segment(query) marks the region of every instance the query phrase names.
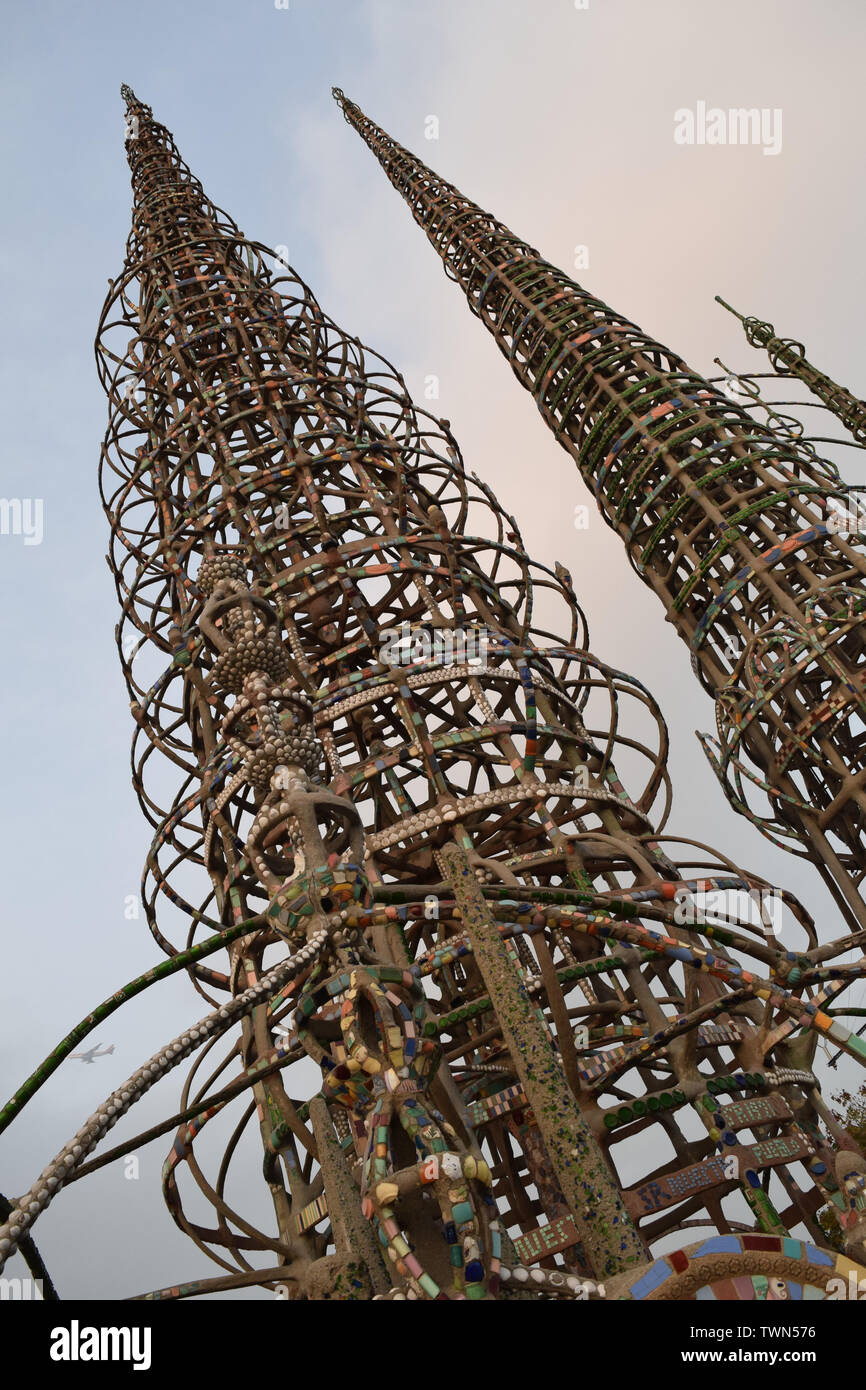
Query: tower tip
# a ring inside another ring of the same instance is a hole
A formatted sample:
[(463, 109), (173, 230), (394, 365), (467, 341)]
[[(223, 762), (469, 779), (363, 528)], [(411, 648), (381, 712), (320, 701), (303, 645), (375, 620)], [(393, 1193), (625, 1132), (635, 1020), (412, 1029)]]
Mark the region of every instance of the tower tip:
[(345, 97), (341, 88), (337, 86), (332, 86), (332, 95), (339, 105), (343, 105), (345, 101)]

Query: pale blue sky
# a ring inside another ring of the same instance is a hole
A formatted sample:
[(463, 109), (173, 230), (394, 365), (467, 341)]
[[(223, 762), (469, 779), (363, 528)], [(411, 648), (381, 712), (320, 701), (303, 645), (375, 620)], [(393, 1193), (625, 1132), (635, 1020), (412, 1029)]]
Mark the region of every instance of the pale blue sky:
[[(862, 75), (866, 11), (854, 0), (818, 6), (803, 0), (730, 0), (725, 6), (684, 0), (594, 0), (581, 12), (569, 0), (293, 1), (285, 12), (268, 0), (212, 0), (6, 3), (2, 65), (4, 230), (0, 243), (2, 295), (3, 496), (43, 498), (45, 535), (39, 547), (2, 535), (2, 827), (6, 972), (0, 991), (0, 1088), (6, 1096), (87, 1009), (158, 958), (143, 921), (124, 920), (124, 898), (136, 892), (150, 835), (129, 784), (130, 717), (112, 638), (117, 612), (95, 472), (107, 415), (91, 347), (108, 280), (121, 268), (131, 209), (119, 86), (126, 81), (169, 128), (207, 191), (253, 239), (289, 247), (289, 258), (331, 316), (400, 366), (420, 399), (425, 376), (440, 378), (438, 411), (450, 419), (467, 461), (520, 519), (529, 552), (571, 568), (597, 655), (649, 685), (671, 725), (676, 802), (671, 827), (704, 839), (801, 894), (830, 937), (839, 927), (814, 874), (765, 842), (725, 806), (692, 732), (712, 728), (712, 707), (692, 679), (686, 651), (600, 521), (583, 533), (572, 529), (574, 506), (588, 499), (573, 465), (552, 440), (375, 162), (331, 102), (337, 83), (388, 131), (567, 269), (578, 243), (590, 247), (583, 283), (707, 372), (717, 352), (735, 365), (757, 365), (734, 322), (712, 303), (715, 292), (805, 341), (812, 358), (860, 394), (866, 387), (861, 338), (864, 137)], [(118, 1165), (62, 1194), (34, 1231), (62, 1293), (112, 1297), (217, 1272), (174, 1227), (162, 1205), (158, 1176), (167, 1140), (145, 1150), (139, 1182), (125, 1181)], [(95, 1040), (118, 1044), (114, 1055), (89, 1068), (68, 1061), (1, 1143), (0, 1188), (11, 1195), (27, 1186), (100, 1099), (156, 1047), (205, 1010), (184, 979), (162, 985), (122, 1011)], [(696, 104), (782, 108), (782, 153), (770, 159), (754, 148), (682, 148), (673, 142), (673, 111)], [(179, 1087), (175, 1076), (150, 1094), (112, 1141), (174, 1110)], [(253, 1163), (249, 1214), (267, 1213)], [(427, 116), (439, 117), (439, 140), (424, 140)]]

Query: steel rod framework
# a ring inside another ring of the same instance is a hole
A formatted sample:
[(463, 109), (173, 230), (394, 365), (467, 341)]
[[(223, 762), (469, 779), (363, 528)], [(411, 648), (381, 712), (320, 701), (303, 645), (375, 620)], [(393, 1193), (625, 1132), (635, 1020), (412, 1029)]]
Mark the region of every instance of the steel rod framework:
[[(717, 736), (701, 740), (731, 804), (778, 844), (812, 859), (852, 927), (866, 927), (866, 908), (859, 888), (866, 868), (866, 706), (863, 669), (866, 559), (862, 544), (827, 527), (827, 497), (846, 497), (835, 468), (761, 423), (668, 350), (587, 292), (396, 142), (335, 87), (344, 116), (367, 144), (498, 345), (562, 446), (573, 456), (607, 523), (621, 535), (636, 573), (656, 592), (691, 653), (694, 671), (716, 703)], [(779, 346), (779, 354), (862, 438), (862, 405)]]
[(851, 392), (834, 381), (806, 358), (804, 345), (793, 339), (782, 339), (777, 336), (773, 325), (754, 317), (741, 315), (720, 297), (716, 296), (716, 301), (742, 321), (747, 340), (753, 346), (765, 350), (775, 371), (780, 374), (785, 373), (803, 382), (809, 389), (845, 427), (859, 444), (866, 445), (866, 403), (855, 397)]
[[(111, 410), (100, 470), (122, 620), (116, 636), (136, 720), (132, 779), (154, 832), (142, 890), (150, 930), (171, 962), (125, 987), (124, 998), (182, 966), (210, 1011), (140, 1067), (77, 1132), (0, 1225), (0, 1262), (10, 1257), (63, 1184), (131, 1150), (131, 1140), (85, 1163), (110, 1128), (162, 1076), (198, 1052), (172, 1116), (180, 1124), (162, 1175), (172, 1218), (223, 1272), (141, 1296), (172, 1299), (257, 1284), (296, 1299), (690, 1298), (709, 1285), (720, 1298), (810, 1285), (819, 1297), (847, 1257), (824, 1251), (818, 1209), (832, 1207), (849, 1257), (864, 1258), (864, 1159), (824, 1105), (811, 1063), (822, 1037), (863, 1063), (866, 1045), (840, 1021), (846, 989), (866, 974), (859, 937), (825, 941), (799, 902), (706, 846), (668, 833), (667, 729), (647, 689), (595, 658), (567, 570), (534, 562), (486, 483), (467, 473), (448, 425), (415, 408), (395, 370), (326, 317), (307, 287), (209, 201), (150, 109), (124, 88), (134, 205), (127, 257), (101, 315), (96, 358)], [(265, 1230), (228, 1198), (256, 1125), (275, 1218)], [(7, 1123), (88, 1028), (79, 1026), (2, 1112)], [(191, 1219), (182, 1194), (190, 1177), (214, 1211), (212, 1226)], [(704, 1236), (655, 1261), (656, 1242), (698, 1228)], [(203, 1131), (224, 1149), (214, 1177), (204, 1174)], [(225, 967), (208, 960), (224, 943)]]

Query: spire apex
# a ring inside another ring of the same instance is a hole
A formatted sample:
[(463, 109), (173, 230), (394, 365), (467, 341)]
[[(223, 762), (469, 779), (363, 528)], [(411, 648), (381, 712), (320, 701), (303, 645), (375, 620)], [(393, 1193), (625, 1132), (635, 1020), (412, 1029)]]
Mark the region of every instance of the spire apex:
[[(353, 103), (343, 113), (376, 158), (507, 359), (559, 442), (572, 457), (608, 524), (624, 541), (633, 567), (656, 594), (691, 653), (693, 670), (716, 703), (718, 736), (700, 740), (731, 804), (774, 842), (811, 859), (854, 929), (866, 928), (866, 903), (860, 889), (866, 845), (866, 752), (856, 732), (866, 715), (860, 653), (866, 638), (866, 550), (855, 536), (828, 527), (828, 494), (846, 495), (831, 461), (807, 457), (797, 443), (768, 423), (760, 424), (675, 353), (595, 297), (402, 147)], [(773, 326), (748, 317), (742, 320), (750, 342), (763, 346), (810, 387), (862, 443), (866, 440), (866, 406), (805, 363), (801, 345), (775, 340)], [(791, 647), (791, 666), (771, 656), (781, 640)], [(749, 782), (755, 789), (753, 810), (743, 793)], [(757, 695), (750, 672), (763, 671)], [(796, 661), (804, 677), (791, 678)]]

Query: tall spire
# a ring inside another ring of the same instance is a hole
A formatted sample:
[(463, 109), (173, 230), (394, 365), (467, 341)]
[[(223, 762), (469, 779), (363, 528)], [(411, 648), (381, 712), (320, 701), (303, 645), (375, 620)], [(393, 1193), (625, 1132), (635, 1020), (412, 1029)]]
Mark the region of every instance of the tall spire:
[(653, 589), (692, 655), (693, 670), (716, 702), (717, 736), (701, 739), (731, 803), (774, 841), (813, 861), (852, 927), (866, 927), (866, 907), (859, 889), (866, 865), (866, 746), (860, 733), (866, 713), (863, 669), (866, 556), (861, 545), (827, 525), (827, 496), (847, 496), (833, 465), (822, 466), (788, 439), (775, 435), (660, 344), (591, 295), (397, 143), (335, 87), (344, 116), (371, 149), (498, 345), (556, 437), (575, 460), (607, 523), (621, 535), (636, 573)]
[[(7, 1258), (63, 1184), (155, 1137), (153, 1130), (81, 1165), (134, 1100), (182, 1060), (204, 1047), (184, 1088), (162, 1184), (173, 1220), (222, 1267), (218, 1277), (182, 1287), (184, 1295), (257, 1283), (299, 1298), (489, 1299), (501, 1297), (690, 1297), (737, 1272), (822, 1287), (836, 1259), (785, 1235), (800, 1224), (820, 1244), (819, 1208), (831, 1202), (844, 1222), (859, 1200), (854, 1149), (822, 1101), (811, 1062), (821, 1036), (864, 1061), (866, 1046), (827, 1011), (866, 965), (835, 966), (852, 939), (819, 945), (813, 921), (797, 902), (704, 846), (667, 832), (666, 728), (650, 693), (594, 656), (567, 570), (529, 559), (516, 522), (464, 463), (448, 426), (416, 409), (394, 370), (329, 320), (307, 287), (209, 201), (150, 109), (127, 92), (127, 146), (135, 198), (127, 256), (100, 318), (96, 357), (111, 407), (101, 471), (122, 620), (117, 637), (135, 718), (134, 781), (154, 836), (142, 890), (149, 927), (172, 964), (185, 967), (212, 1012), (152, 1057), (87, 1121), (0, 1226), (0, 1259)], [(259, 1126), (273, 1226), (228, 1205), (227, 1171), (249, 1151), (239, 1141), (249, 1123)], [(198, 1136), (242, 1093), (252, 1093), (210, 1181)], [(696, 1227), (726, 1235), (653, 1260), (655, 1243)], [(216, 1211), (212, 1226), (187, 1214), (185, 1174)], [(4, 1124), (43, 1080), (62, 1047), (3, 1112)], [(835, 1175), (827, 1134), (846, 1147), (848, 1169)], [(648, 743), (634, 736), (632, 715), (656, 727)], [(558, 637), (535, 626), (539, 599)], [(623, 754), (635, 783), (628, 791), (615, 766)], [(806, 1164), (812, 1188), (794, 1181), (793, 1163)], [(224, 945), (224, 970), (201, 962)], [(222, 1061), (212, 1051), (223, 1036), (234, 1044)]]

